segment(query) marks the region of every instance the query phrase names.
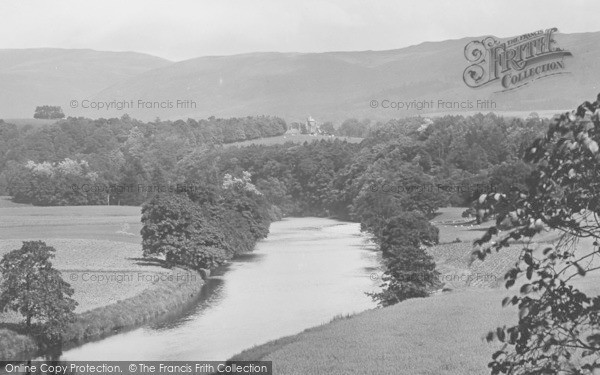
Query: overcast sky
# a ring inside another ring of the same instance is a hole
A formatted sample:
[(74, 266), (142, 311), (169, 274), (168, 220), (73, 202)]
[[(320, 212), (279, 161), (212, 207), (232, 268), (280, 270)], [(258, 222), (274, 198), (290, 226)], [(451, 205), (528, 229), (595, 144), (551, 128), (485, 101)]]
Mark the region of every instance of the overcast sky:
[(2, 0), (0, 4), (0, 12), (3, 16), (0, 25), (0, 48), (36, 48), (40, 47), (87, 48), (99, 50), (144, 52), (176, 61), (207, 55), (227, 55), (259, 51), (302, 52), (317, 52), (338, 50), (379, 50), (399, 48), (427, 41), (435, 41), (490, 34), (501, 37), (514, 36), (543, 28), (558, 27), (560, 32), (570, 33), (577, 32), (600, 31), (600, 2), (595, 0), (490, 0), (420, 0), (408, 1), (376, 0), (364, 1), (352, 0), (300, 1), (278, 0), (216, 0), (212, 1), (192, 0), (171, 1), (153, 0), (97, 0), (93, 1), (71, 0)]

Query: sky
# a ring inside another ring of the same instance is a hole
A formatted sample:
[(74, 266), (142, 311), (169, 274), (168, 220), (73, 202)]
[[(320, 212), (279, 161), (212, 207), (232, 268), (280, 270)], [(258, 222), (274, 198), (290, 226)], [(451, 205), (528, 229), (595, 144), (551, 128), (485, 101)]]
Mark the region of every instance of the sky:
[(415, 1), (394, 0), (300, 0), (53, 0), (2, 0), (0, 4), (0, 12), (3, 16), (0, 25), (0, 49), (21, 48), (85, 48), (107, 51), (136, 51), (178, 61), (196, 57), (270, 51), (285, 52), (306, 52), (383, 50), (400, 48), (425, 42), (488, 35), (510, 37), (556, 26), (563, 33), (600, 31), (600, 2), (596, 0), (422, 0)]

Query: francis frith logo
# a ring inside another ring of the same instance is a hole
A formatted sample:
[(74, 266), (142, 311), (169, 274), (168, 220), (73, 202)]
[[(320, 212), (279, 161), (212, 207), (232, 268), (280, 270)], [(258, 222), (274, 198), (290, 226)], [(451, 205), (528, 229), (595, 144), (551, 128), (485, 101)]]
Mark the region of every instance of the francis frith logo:
[(493, 37), (487, 37), (480, 41), (472, 41), (465, 47), (464, 54), (470, 64), (463, 73), (463, 79), (466, 85), (474, 89), (498, 81), (502, 91), (512, 90), (526, 85), (538, 79), (554, 75), (567, 73), (564, 59), (572, 55), (571, 53), (558, 47), (553, 35), (558, 31), (555, 27), (547, 30), (539, 30), (532, 33), (526, 34), (501, 42)]

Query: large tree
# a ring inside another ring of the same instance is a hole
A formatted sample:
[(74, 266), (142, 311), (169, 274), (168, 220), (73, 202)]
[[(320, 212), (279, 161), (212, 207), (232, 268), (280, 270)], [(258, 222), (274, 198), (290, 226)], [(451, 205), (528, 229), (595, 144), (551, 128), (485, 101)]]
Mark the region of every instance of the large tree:
[(0, 284), (0, 307), (1, 311), (12, 310), (18, 312), (25, 318), (24, 324), (27, 332), (41, 334), (43, 341), (48, 342), (60, 342), (66, 325), (75, 320), (74, 310), (78, 303), (71, 298), (74, 292), (68, 283), (63, 280), (59, 271), (54, 268), (50, 260), (54, 257), (55, 249), (40, 241), (29, 241), (23, 243), (22, 247), (5, 254), (0, 262), (0, 270), (2, 274), (2, 280)]

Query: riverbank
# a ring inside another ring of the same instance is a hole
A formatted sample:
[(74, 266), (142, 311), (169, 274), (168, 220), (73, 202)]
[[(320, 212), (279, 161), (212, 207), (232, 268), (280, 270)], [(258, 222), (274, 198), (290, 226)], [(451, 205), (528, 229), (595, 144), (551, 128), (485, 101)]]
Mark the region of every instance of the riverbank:
[(387, 308), (371, 310), (346, 318), (336, 319), (330, 323), (310, 329), (296, 335), (286, 337), (249, 349), (233, 357), (232, 360), (262, 360), (273, 361), (274, 374), (330, 374), (337, 375), (360, 374), (396, 374), (479, 375), (489, 372), (486, 366), (497, 346), (485, 342), (485, 335), (488, 330), (511, 322), (517, 312), (500, 308), (503, 291), (464, 290), (401, 303)]
[[(105, 336), (147, 322), (167, 313), (181, 309), (198, 296), (204, 283), (199, 273), (178, 268), (166, 269), (161, 262), (141, 258), (140, 207), (95, 206), (65, 207), (33, 207), (28, 205), (0, 204), (0, 256), (10, 251), (21, 247), (23, 241), (40, 239), (56, 249), (56, 257), (52, 260), (54, 267), (61, 271), (63, 278), (70, 283), (75, 292), (73, 298), (79, 303), (76, 309), (77, 319), (65, 333), (65, 343), (70, 345)], [(37, 352), (37, 345), (33, 339), (19, 331), (18, 323), (24, 319), (15, 313), (2, 313), (0, 317), (0, 360), (28, 359)]]
[[(205, 282), (198, 272), (176, 268), (164, 275), (165, 280), (150, 287), (135, 296), (96, 308), (76, 315), (76, 321), (67, 328), (63, 338), (63, 345), (72, 346), (99, 338), (118, 333), (123, 330), (135, 327), (174, 312), (181, 310), (197, 299)], [(38, 345), (32, 337), (21, 333), (15, 325), (13, 329), (4, 328), (0, 330), (0, 360), (26, 360), (38, 355), (44, 355), (38, 351)]]

